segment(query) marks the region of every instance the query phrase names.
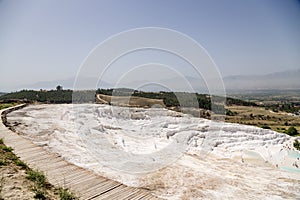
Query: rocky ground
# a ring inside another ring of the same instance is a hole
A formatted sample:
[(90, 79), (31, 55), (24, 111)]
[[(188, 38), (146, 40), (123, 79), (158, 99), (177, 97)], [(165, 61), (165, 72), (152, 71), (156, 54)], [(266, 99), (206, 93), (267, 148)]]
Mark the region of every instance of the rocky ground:
[(1, 166), (0, 169), (0, 174), (1, 174), (0, 178), (1, 184), (0, 188), (1, 192), (1, 198), (4, 199), (9, 199), (16, 200), (23, 199), (25, 200), (34, 199), (34, 195), (35, 195), (31, 188), (33, 185), (26, 177), (25, 170), (23, 170), (19, 167), (13, 164), (6, 164), (8, 165)]

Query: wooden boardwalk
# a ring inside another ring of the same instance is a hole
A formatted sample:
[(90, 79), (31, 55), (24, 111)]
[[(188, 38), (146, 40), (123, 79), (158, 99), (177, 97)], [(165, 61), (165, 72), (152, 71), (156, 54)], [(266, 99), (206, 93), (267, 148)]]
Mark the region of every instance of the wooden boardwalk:
[[(15, 150), (13, 152), (23, 161), (28, 164), (29, 167), (43, 171), (46, 175), (50, 183), (55, 186), (66, 187), (77, 194), (80, 198), (89, 200), (93, 199), (111, 199), (115, 200), (124, 199), (130, 199), (134, 200), (143, 199), (147, 200), (158, 199), (145, 190), (126, 186), (118, 182), (105, 178), (83, 168), (74, 165), (66, 161), (56, 154), (48, 152), (41, 147), (24, 138), (8, 129), (1, 121), (0, 126), (0, 138), (3, 138), (6, 145), (11, 147)], [(2, 112), (9, 109), (4, 109), (0, 111), (2, 115)]]

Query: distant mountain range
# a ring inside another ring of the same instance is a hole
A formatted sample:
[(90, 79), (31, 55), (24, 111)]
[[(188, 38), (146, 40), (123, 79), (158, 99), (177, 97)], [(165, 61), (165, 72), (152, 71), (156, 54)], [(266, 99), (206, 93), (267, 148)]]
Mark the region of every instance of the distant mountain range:
[[(300, 69), (292, 70), (273, 73), (262, 75), (241, 75), (229, 76), (223, 77), (224, 84), (227, 91), (244, 91), (249, 90), (253, 91), (258, 90), (271, 90), (300, 89)], [(74, 89), (72, 88), (81, 89), (111, 88), (115, 85), (104, 81), (100, 81), (97, 85), (98, 78), (92, 77), (87, 78), (83, 78), (77, 79), (76, 86), (74, 87), (75, 78), (71, 78), (62, 80), (50, 81), (45, 81), (39, 82), (29, 85), (24, 85), (18, 89), (33, 89), (37, 90), (42, 89), (55, 89), (57, 85), (62, 85), (66, 89)], [(193, 88), (196, 92), (203, 93), (208, 93), (207, 88), (204, 79), (199, 77), (186, 76), (184, 80), (180, 77), (170, 78), (165, 79), (160, 81), (160, 84), (167, 86), (172, 86), (170, 89), (181, 91), (185, 91), (190, 92), (189, 88)], [(133, 80), (133, 81), (117, 86), (122, 87), (134, 88), (139, 85), (143, 85), (144, 81), (137, 81)], [(152, 86), (150, 85), (145, 88), (146, 91), (158, 91), (162, 89), (154, 85)], [(190, 84), (191, 87), (186, 86)]]
[[(244, 91), (267, 90), (273, 90), (300, 89), (300, 69), (296, 70), (285, 71), (273, 73), (262, 75), (245, 75), (229, 76), (223, 77), (223, 81), (225, 86), (226, 91)], [(186, 76), (184, 81), (181, 77), (170, 78), (163, 80), (162, 79), (160, 83), (163, 85), (169, 85), (181, 91), (185, 91), (190, 92), (188, 83), (196, 92), (203, 93), (207, 93), (208, 91), (205, 80), (201, 77)], [(128, 83), (123, 87), (133, 87), (136, 85), (142, 84), (142, 81), (138, 82), (134, 81), (135, 82)], [(208, 83), (215, 84), (217, 80), (208, 80)], [(155, 88), (148, 87), (148, 90), (155, 90)], [(216, 86), (212, 85), (213, 87), (217, 88)]]
[(268, 74), (264, 75), (254, 75), (228, 76), (223, 78), (223, 80), (227, 89), (232, 90), (259, 90), (278, 89), (282, 90), (287, 89), (300, 89), (300, 69), (296, 70), (292, 70), (273, 73)]
[(75, 81), (75, 77), (71, 78), (62, 80), (46, 81), (36, 82), (37, 83), (22, 86), (22, 88), (27, 89), (32, 89), (36, 90), (43, 89), (56, 89), (56, 86), (60, 85), (63, 86), (64, 89), (74, 89), (72, 88), (79, 89), (95, 89), (100, 87), (103, 88), (108, 88), (113, 86), (107, 82), (101, 81), (97, 84), (98, 80), (98, 78), (92, 77), (88, 77), (84, 78), (76, 79), (76, 85), (74, 86)]

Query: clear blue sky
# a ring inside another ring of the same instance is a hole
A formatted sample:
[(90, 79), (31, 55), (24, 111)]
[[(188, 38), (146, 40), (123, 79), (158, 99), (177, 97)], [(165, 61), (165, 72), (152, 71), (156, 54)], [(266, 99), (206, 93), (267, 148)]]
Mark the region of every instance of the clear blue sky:
[(96, 1), (86, 0), (26, 0), (22, 1), (12, 0), (0, 0), (0, 64), (1, 68), (0, 91), (5, 91), (16, 86), (33, 83), (38, 81), (63, 79), (75, 76), (78, 69), (83, 60), (96, 45), (112, 35), (132, 28), (153, 26), (173, 29), (188, 35), (204, 46), (218, 66), (223, 76), (242, 74), (262, 74), (300, 68), (300, 2), (291, 0), (230, 0), (226, 1), (216, 0), (177, 0), (100, 0)]

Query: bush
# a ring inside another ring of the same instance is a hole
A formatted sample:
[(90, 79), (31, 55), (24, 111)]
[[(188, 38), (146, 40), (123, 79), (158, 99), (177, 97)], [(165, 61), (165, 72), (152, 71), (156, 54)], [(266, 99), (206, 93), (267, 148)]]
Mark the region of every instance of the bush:
[(297, 140), (295, 140), (293, 144), (293, 145), (296, 149), (300, 151), (300, 142)]
[(71, 192), (67, 189), (61, 188), (59, 188), (59, 195), (61, 200), (77, 200), (78, 198)]
[(47, 199), (46, 194), (43, 190), (35, 188), (36, 189), (33, 189), (35, 193), (35, 194), (34, 198), (37, 199), (42, 200), (46, 200)]
[(4, 160), (0, 159), (0, 166), (5, 165), (6, 165), (6, 162)]
[(298, 134), (298, 132), (296, 128), (292, 126), (290, 127), (289, 128), (289, 129), (285, 131), (285, 133), (291, 136), (294, 136)]
[(261, 125), (261, 128), (266, 129), (270, 129), (272, 128), (267, 125), (263, 125), (262, 127)]
[(22, 161), (18, 159), (18, 160), (15, 161), (15, 163), (16, 165), (21, 167), (23, 169), (28, 169), (28, 166), (26, 165), (27, 164)]
[(12, 152), (13, 150), (13, 148), (5, 146), (3, 146), (2, 149), (3, 150), (7, 152)]
[(237, 112), (234, 112), (228, 109), (225, 109), (226, 115), (230, 116), (234, 116), (237, 115)]
[(290, 125), (289, 124), (287, 121), (283, 124), (286, 126)]
[(25, 173), (27, 173), (27, 179), (28, 179), (34, 182), (39, 186), (41, 187), (45, 187), (47, 184), (46, 178), (44, 174), (43, 173), (43, 172), (33, 170), (29, 170)]

